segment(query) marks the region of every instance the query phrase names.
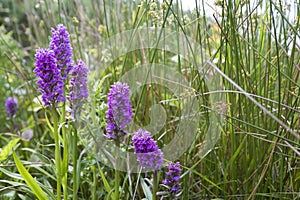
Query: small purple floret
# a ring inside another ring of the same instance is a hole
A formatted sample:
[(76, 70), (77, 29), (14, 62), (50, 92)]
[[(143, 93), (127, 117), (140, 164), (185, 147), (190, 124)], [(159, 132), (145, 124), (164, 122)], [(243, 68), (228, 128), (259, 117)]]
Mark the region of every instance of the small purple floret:
[(15, 98), (11, 97), (7, 98), (7, 99), (5, 103), (5, 106), (8, 117), (10, 117), (10, 118), (14, 116), (16, 113), (18, 106), (18, 102)]
[(150, 133), (142, 129), (139, 129), (135, 134), (132, 139), (134, 146), (135, 154), (137, 155), (137, 159), (140, 164), (143, 168), (143, 169), (158, 170), (160, 169), (163, 163), (163, 157), (162, 152), (158, 147), (156, 143), (152, 137), (151, 137)]

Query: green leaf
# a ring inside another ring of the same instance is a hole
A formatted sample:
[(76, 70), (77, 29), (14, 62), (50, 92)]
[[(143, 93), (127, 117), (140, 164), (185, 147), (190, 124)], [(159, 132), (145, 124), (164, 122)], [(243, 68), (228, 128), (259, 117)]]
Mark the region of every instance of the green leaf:
[(98, 170), (100, 174), (102, 181), (104, 185), (104, 187), (107, 193), (111, 193), (111, 188), (102, 170), (100, 166), (99, 165), (98, 163)]
[(237, 158), (242, 149), (243, 146), (247, 138), (247, 134), (243, 139), (239, 146), (232, 157), (231, 158), (229, 162), (230, 165), (234, 165), (234, 162)]
[[(23, 183), (13, 181), (5, 180), (0, 180), (0, 183), (3, 183), (8, 184), (15, 187), (25, 186), (25, 184)], [(7, 189), (10, 189), (10, 187), (7, 187)]]
[(20, 139), (21, 138), (17, 138), (10, 140), (8, 144), (3, 147), (0, 153), (0, 162), (1, 162), (7, 159), (8, 155), (9, 156), (11, 152), (14, 148)]
[(45, 117), (47, 124), (51, 131), (52, 134), (54, 131), (54, 130), (53, 126), (52, 126), (50, 121), (48, 117), (46, 111), (45, 113)]
[(152, 193), (149, 187), (145, 182), (143, 178), (142, 179), (142, 176), (140, 180), (143, 191), (147, 200), (152, 200)]
[(9, 191), (6, 191), (2, 193), (1, 194), (1, 199), (15, 199), (16, 197), (16, 191), (12, 190), (7, 190)]
[(23, 180), (22, 176), (20, 176), (20, 174), (9, 171), (11, 170), (7, 170), (5, 169), (0, 167), (0, 172), (1, 172), (10, 177), (14, 179), (21, 180)]
[(296, 175), (295, 181), (298, 181), (300, 178), (300, 173), (299, 171)]
[(23, 165), (15, 153), (13, 152), (14, 161), (15, 161), (17, 168), (19, 172), (24, 179), (26, 183), (29, 187), (32, 190), (39, 200), (46, 200), (48, 199), (46, 195), (39, 185), (38, 184), (36, 180), (32, 177)]

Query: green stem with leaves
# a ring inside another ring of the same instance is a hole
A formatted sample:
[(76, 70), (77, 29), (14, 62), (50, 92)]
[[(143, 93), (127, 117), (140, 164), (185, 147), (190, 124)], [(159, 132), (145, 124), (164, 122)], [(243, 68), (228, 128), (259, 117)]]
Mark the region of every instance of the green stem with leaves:
[(119, 200), (119, 193), (120, 177), (120, 172), (117, 168), (119, 164), (119, 150), (120, 144), (118, 140), (116, 142), (117, 149), (116, 147), (116, 155), (115, 160), (116, 158), (115, 165), (115, 191), (114, 196), (115, 198), (113, 199), (118, 200)]
[(91, 185), (92, 189), (92, 198), (90, 199), (95, 200), (97, 199), (97, 186), (98, 182), (96, 168), (93, 164), (93, 166), (91, 166), (91, 169), (93, 173), (93, 184)]
[(58, 118), (55, 106), (52, 106), (52, 110), (53, 124), (53, 131), (55, 143), (55, 161), (56, 167), (57, 185), (57, 200), (61, 200), (61, 182), (62, 184), (61, 177), (61, 163), (59, 139), (58, 124)]
[(9, 121), (10, 121), (10, 129), (11, 133), (15, 134), (15, 132), (14, 121), (12, 117), (11, 117)]
[[(67, 200), (68, 200), (67, 183), (67, 179), (68, 163), (68, 159), (69, 155), (68, 154), (69, 150), (68, 145), (68, 140), (66, 132), (66, 128), (65, 125), (62, 125), (63, 145), (64, 150), (63, 153), (62, 171), (62, 182), (64, 193), (64, 199)], [(62, 108), (61, 123), (64, 124), (66, 120), (65, 117), (65, 103)]]
[(157, 194), (156, 196), (158, 189), (158, 179), (157, 175), (158, 177), (157, 171), (154, 171), (153, 174), (153, 187), (152, 196), (152, 200), (156, 200)]
[(77, 187), (78, 189), (77, 183), (78, 185), (77, 180), (77, 130), (74, 126), (73, 137), (73, 158), (72, 156), (73, 160), (73, 200), (77, 200)]

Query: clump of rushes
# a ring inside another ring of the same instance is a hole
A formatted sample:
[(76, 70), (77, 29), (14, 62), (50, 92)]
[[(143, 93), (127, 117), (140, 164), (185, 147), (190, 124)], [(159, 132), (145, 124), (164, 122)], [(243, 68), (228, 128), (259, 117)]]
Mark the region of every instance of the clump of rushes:
[(110, 139), (116, 140), (120, 140), (120, 137), (125, 135), (126, 133), (123, 129), (129, 124), (130, 124), (132, 117), (132, 109), (130, 103), (130, 90), (127, 84), (126, 83), (116, 82), (115, 84), (111, 86), (110, 91), (108, 95), (108, 109), (106, 114), (107, 122), (106, 130), (107, 132), (106, 137)]
[(57, 29), (52, 28), (52, 35), (50, 45), (50, 49), (53, 50), (55, 57), (57, 61), (57, 66), (61, 71), (61, 72), (63, 79), (67, 79), (69, 73), (72, 69), (73, 65), (73, 58), (72, 49), (70, 41), (69, 35), (65, 26), (61, 24), (59, 24), (58, 26), (57, 24)]
[(60, 102), (65, 102), (64, 91), (64, 84), (63, 79), (60, 73), (60, 69), (58, 68), (56, 59), (53, 51), (49, 49), (44, 49), (40, 48), (36, 50), (35, 58), (36, 62), (35, 63), (36, 69), (35, 67), (34, 71), (39, 79), (37, 83), (39, 86), (39, 90), (42, 94), (42, 99), (44, 103), (45, 107), (46, 106), (54, 105)]
[(174, 163), (170, 163), (168, 166), (168, 172), (166, 172), (166, 178), (162, 181), (162, 185), (168, 190), (166, 192), (162, 192), (163, 196), (164, 197), (168, 197), (171, 199), (178, 199), (182, 192), (181, 190), (180, 179), (180, 175), (182, 171), (182, 170), (180, 167), (180, 163), (178, 162)]
[(134, 149), (136, 156), (137, 154), (137, 159), (143, 169), (153, 171), (152, 192), (152, 200), (156, 200), (158, 187), (158, 180), (157, 182), (158, 177), (157, 173), (160, 169), (163, 163), (163, 156), (162, 152), (158, 147), (155, 141), (151, 136), (149, 132), (142, 129), (139, 129), (134, 135), (132, 139), (134, 145)]
[(134, 150), (138, 161), (144, 170), (145, 169), (155, 171), (160, 169), (163, 163), (163, 159), (162, 152), (158, 147), (156, 143), (152, 137), (151, 136), (149, 132), (142, 129), (139, 129), (134, 135), (132, 139), (134, 146)]
[(16, 114), (18, 106), (18, 101), (14, 98), (13, 97), (9, 97), (6, 99), (5, 106), (7, 114), (8, 117), (11, 118)]

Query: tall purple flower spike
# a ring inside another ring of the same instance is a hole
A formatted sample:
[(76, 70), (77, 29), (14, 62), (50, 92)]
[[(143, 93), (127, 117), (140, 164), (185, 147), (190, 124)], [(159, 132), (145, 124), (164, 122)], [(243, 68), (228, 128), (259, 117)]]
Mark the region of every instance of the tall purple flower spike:
[(163, 157), (162, 152), (158, 147), (156, 143), (152, 137), (151, 137), (150, 133), (142, 129), (139, 129), (134, 135), (132, 139), (134, 146), (134, 150), (137, 157), (138, 162), (139, 162), (143, 169), (148, 169), (153, 171), (158, 170), (160, 169), (163, 163)]
[(72, 102), (88, 98), (89, 94), (88, 93), (87, 80), (88, 82), (87, 75), (89, 71), (85, 64), (82, 60), (78, 60), (76, 65), (74, 67), (71, 72), (72, 77), (70, 81), (70, 101)]
[(10, 118), (14, 116), (16, 113), (18, 106), (18, 101), (14, 98), (12, 97), (8, 97), (5, 103), (5, 106), (8, 117), (10, 117)]
[(107, 124), (106, 129), (107, 133), (106, 137), (107, 137), (114, 140), (119, 140), (121, 135), (125, 135), (124, 129), (126, 125), (130, 124), (132, 117), (132, 109), (130, 103), (130, 90), (127, 84), (126, 83), (116, 82), (113, 86), (112, 84), (110, 91), (108, 95), (108, 104), (107, 102), (108, 107), (107, 114), (106, 112)]
[(78, 113), (80, 113), (80, 110), (88, 97), (89, 96), (87, 84), (88, 79), (87, 76), (89, 71), (85, 64), (82, 60), (78, 60), (76, 65), (74, 67), (71, 72), (72, 77), (70, 81), (70, 91), (69, 98), (71, 106), (72, 112), (71, 110), (73, 117), (75, 117), (76, 118)]
[(63, 79), (61, 75), (60, 70), (57, 66), (55, 57), (53, 51), (49, 49), (45, 49), (39, 48), (36, 52), (35, 57), (36, 61), (35, 63), (36, 69), (35, 67), (34, 71), (39, 79), (37, 83), (39, 86), (39, 90), (42, 94), (42, 99), (44, 103), (45, 106), (49, 106), (60, 102), (65, 102), (64, 91), (63, 89), (64, 85)]
[(162, 182), (168, 189), (168, 196), (173, 198), (174, 199), (180, 196), (180, 191), (181, 187), (179, 182), (180, 180), (180, 175), (182, 170), (180, 167), (180, 163), (178, 162), (174, 163), (170, 163), (168, 167), (168, 172), (166, 172), (166, 180), (165, 178)]
[(50, 49), (53, 50), (55, 57), (57, 61), (57, 66), (60, 70), (63, 78), (65, 80), (72, 69), (73, 64), (72, 51), (69, 34), (65, 26), (61, 24), (59, 24), (58, 26), (57, 24), (57, 29), (52, 28), (52, 35), (50, 45)]

